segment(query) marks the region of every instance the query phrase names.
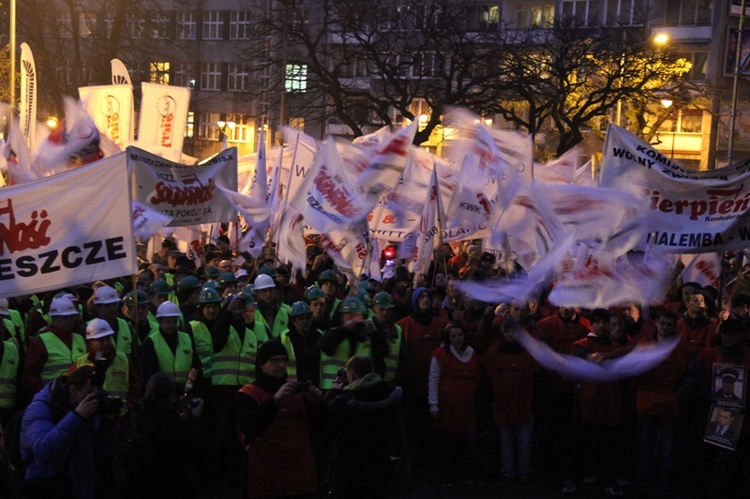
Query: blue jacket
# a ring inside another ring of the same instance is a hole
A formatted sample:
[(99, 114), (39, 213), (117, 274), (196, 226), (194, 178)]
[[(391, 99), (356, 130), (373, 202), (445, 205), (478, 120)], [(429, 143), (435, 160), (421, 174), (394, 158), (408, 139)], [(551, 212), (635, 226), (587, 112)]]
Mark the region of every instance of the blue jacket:
[[(69, 407), (67, 412), (52, 400), (53, 386), (61, 381), (58, 379), (46, 385), (40, 392), (36, 394), (24, 413), (21, 426), (21, 458), (29, 464), (25, 475), (26, 479), (41, 478), (54, 475), (63, 470), (68, 462), (67, 471), (73, 483), (73, 493), (76, 498), (94, 498), (97, 473), (96, 466), (97, 462), (114, 456), (118, 441), (118, 420), (99, 419), (96, 415), (87, 421), (80, 417)], [(67, 394), (66, 387), (60, 385), (58, 393)]]

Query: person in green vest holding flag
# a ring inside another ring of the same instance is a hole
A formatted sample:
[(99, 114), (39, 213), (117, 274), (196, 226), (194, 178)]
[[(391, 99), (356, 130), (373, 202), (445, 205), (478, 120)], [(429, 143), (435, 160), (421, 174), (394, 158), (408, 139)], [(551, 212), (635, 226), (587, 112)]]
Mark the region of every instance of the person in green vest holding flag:
[(372, 358), (373, 336), (376, 331), (372, 321), (366, 320), (367, 308), (358, 298), (348, 296), (342, 303), (340, 307), (342, 326), (330, 329), (324, 335), (320, 342), (321, 354), (321, 376), (320, 389), (330, 391), (340, 369), (344, 368), (348, 359), (355, 355), (362, 355)]
[[(135, 332), (130, 325), (125, 319), (118, 316), (119, 312), (118, 308), (121, 300), (114, 288), (105, 285), (99, 287), (94, 291), (93, 300), (93, 308), (97, 318), (103, 319), (109, 323), (114, 332), (114, 335), (111, 340), (116, 352), (117, 351), (133, 357), (138, 344)], [(83, 332), (85, 336), (85, 326), (82, 326)]]
[(72, 370), (85, 365), (90, 365), (106, 369), (103, 387), (110, 395), (119, 397), (124, 400), (121, 416), (134, 409), (142, 394), (142, 387), (134, 362), (121, 352), (116, 352), (112, 343), (114, 332), (109, 323), (102, 319), (95, 318), (88, 322), (86, 329), (86, 341), (88, 348), (87, 353), (77, 358)]
[(66, 373), (78, 357), (85, 354), (86, 348), (83, 336), (75, 332), (75, 327), (80, 318), (79, 313), (72, 301), (64, 297), (52, 299), (49, 309), (51, 324), (40, 331), (39, 335), (30, 341), (22, 373), (22, 384), (27, 396), (31, 397), (40, 391), (45, 384)]
[(313, 314), (308, 304), (302, 301), (293, 303), (290, 315), (290, 328), (280, 336), (280, 340), (287, 350), (289, 359), (287, 367), (287, 375), (294, 380), (310, 382), (317, 387), (320, 383), (320, 349), (319, 344), (324, 332), (313, 328)]
[(201, 371), (201, 363), (192, 338), (187, 333), (178, 330), (178, 322), (181, 316), (180, 308), (168, 301), (160, 305), (155, 316), (159, 324), (159, 328), (151, 333), (143, 342), (140, 359), (141, 359), (142, 379), (146, 381), (156, 372), (161, 372), (167, 374), (175, 381), (177, 388), (181, 393), (191, 368)]

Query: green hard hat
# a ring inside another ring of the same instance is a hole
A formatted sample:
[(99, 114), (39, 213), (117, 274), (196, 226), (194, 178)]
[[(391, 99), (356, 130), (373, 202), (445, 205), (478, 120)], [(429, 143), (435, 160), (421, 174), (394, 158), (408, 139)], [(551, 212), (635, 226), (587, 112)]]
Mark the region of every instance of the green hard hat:
[(321, 285), (326, 282), (334, 282), (337, 286), (339, 282), (337, 274), (332, 270), (329, 269), (322, 272), (318, 279), (318, 284)]
[(392, 308), (396, 305), (391, 295), (387, 292), (381, 291), (374, 296), (372, 304), (374, 306), (381, 306), (387, 308)]
[(367, 290), (363, 289), (359, 289), (357, 293), (357, 298), (361, 301), (367, 306), (369, 307), (371, 303), (371, 298)]
[(301, 315), (312, 314), (312, 311), (307, 303), (303, 301), (298, 301), (293, 304), (290, 314), (289, 314), (292, 319), (293, 318)]
[(218, 267), (214, 266), (207, 266), (205, 269), (203, 276), (210, 279), (214, 279), (218, 278), (221, 273), (220, 269)]
[(252, 290), (248, 290), (247, 287), (240, 296), (243, 300), (245, 302), (245, 306), (252, 306), (257, 307), (257, 303), (252, 293)]
[(185, 277), (180, 280), (177, 286), (178, 292), (181, 294), (189, 290), (203, 287), (202, 286), (197, 277), (191, 275)]
[(273, 267), (266, 265), (262, 265), (258, 270), (258, 274), (264, 274), (269, 276), (273, 278), (277, 278), (277, 272)]
[(218, 291), (221, 287), (220, 283), (218, 281), (212, 280), (214, 281), (208, 281), (203, 283), (202, 288), (210, 288)]
[(221, 298), (218, 292), (214, 289), (210, 287), (204, 287), (201, 291), (199, 297), (199, 304), (203, 305), (204, 304), (221, 303)]
[(224, 287), (228, 284), (237, 283), (238, 281), (237, 279), (232, 272), (222, 272), (218, 278), (218, 281), (221, 286)]
[(157, 280), (152, 282), (149, 289), (150, 293), (153, 294), (169, 295), (171, 292), (171, 287), (166, 281), (162, 280)]
[(304, 294), (304, 300), (307, 302), (317, 299), (322, 298), (327, 298), (325, 294), (319, 287), (315, 286), (311, 286), (307, 288)]
[[(139, 290), (137, 292), (137, 305), (145, 305), (149, 303), (148, 295), (144, 292)], [(131, 291), (124, 296), (122, 301), (126, 306), (130, 307), (134, 305), (133, 296), (133, 292)]]
[(359, 299), (355, 297), (347, 297), (341, 304), (339, 309), (342, 314), (349, 313), (361, 313), (365, 314), (367, 312), (367, 308), (363, 302)]

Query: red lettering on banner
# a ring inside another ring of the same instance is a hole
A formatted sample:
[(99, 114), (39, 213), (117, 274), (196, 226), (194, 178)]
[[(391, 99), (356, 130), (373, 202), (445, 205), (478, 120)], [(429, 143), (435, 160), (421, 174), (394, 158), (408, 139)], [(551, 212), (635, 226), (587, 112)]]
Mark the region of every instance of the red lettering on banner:
[(170, 113), (165, 116), (162, 116), (161, 119), (160, 127), (162, 131), (161, 136), (161, 146), (166, 147), (172, 147), (172, 135), (173, 115), (174, 114)]
[(31, 214), (31, 221), (28, 223), (16, 222), (15, 216), (12, 205), (12, 200), (8, 198), (6, 207), (0, 207), (0, 220), (7, 216), (8, 223), (0, 222), (0, 256), (5, 255), (5, 248), (11, 253), (40, 248), (49, 244), (51, 240), (47, 235), (47, 231), (51, 225), (51, 220), (46, 220), (47, 214), (47, 210), (42, 210), (39, 212), (35, 210)]
[(344, 186), (337, 188), (341, 183), (338, 176), (333, 177), (329, 175), (325, 165), (321, 165), (320, 173), (314, 178), (314, 184), (324, 197), (333, 207), (340, 214), (350, 217), (356, 215), (356, 210), (351, 201), (350, 194)]
[(392, 215), (387, 215), (382, 219), (382, 223), (387, 224), (392, 224), (396, 222), (396, 220), (394, 216)]
[(115, 112), (110, 115), (106, 115), (107, 121), (107, 129), (109, 133), (110, 139), (116, 144), (120, 145), (121, 141), (119, 122), (119, 113)]
[(186, 186), (182, 187), (168, 184), (162, 181), (157, 184), (155, 188), (155, 195), (149, 199), (150, 203), (157, 205), (163, 203), (167, 203), (174, 207), (179, 206), (183, 206), (196, 205), (208, 202), (213, 198), (213, 192), (215, 187), (214, 178), (209, 178), (207, 184), (203, 185), (198, 179), (198, 187)]
[(481, 193), (477, 193), (476, 196), (477, 198), (479, 203), (488, 215), (491, 213), (491, 209), (490, 204), (486, 197)]
[(376, 153), (379, 155), (394, 154), (400, 156), (406, 156), (408, 148), (410, 144), (406, 137), (402, 136), (395, 136), (392, 140), (388, 141), (386, 145)]
[(657, 210), (666, 213), (684, 214), (689, 215), (689, 220), (698, 220), (701, 216), (722, 215), (733, 213), (741, 213), (747, 211), (750, 207), (750, 192), (746, 192), (739, 198), (743, 191), (743, 184), (738, 187), (731, 189), (706, 189), (707, 199), (697, 199), (679, 200), (667, 199), (658, 191), (653, 191), (646, 190), (646, 194), (651, 197), (651, 209)]

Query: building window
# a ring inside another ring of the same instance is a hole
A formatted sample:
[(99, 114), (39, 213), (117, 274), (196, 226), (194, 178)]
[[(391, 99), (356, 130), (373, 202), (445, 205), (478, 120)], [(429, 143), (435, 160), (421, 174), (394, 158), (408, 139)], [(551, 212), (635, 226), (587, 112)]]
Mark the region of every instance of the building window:
[(195, 114), (193, 111), (189, 111), (187, 117), (185, 132), (185, 137), (189, 138), (193, 138), (194, 134)]
[(419, 53), (415, 56), (414, 71), (414, 76), (430, 77), (438, 76), (439, 63), (438, 56), (434, 53), (426, 52), (424, 53)]
[(193, 89), (195, 88), (195, 83), (196, 75), (195, 66), (193, 63), (185, 62), (181, 62), (177, 63), (172, 63), (170, 70), (170, 80), (172, 85), (176, 86), (187, 87)]
[(286, 64), (285, 92), (297, 92), (302, 93), (307, 91), (307, 64)]
[(115, 16), (114, 12), (108, 11), (104, 15), (104, 28), (105, 34), (104, 32), (106, 38), (110, 38), (112, 34), (112, 30), (114, 26)]
[(600, 0), (563, 0), (562, 7), (562, 18), (569, 20), (574, 19), (578, 25), (595, 26), (599, 24), (600, 6)]
[(176, 14), (176, 38), (183, 40), (195, 40), (197, 31), (197, 22), (193, 12), (187, 11), (178, 11)]
[(228, 63), (227, 80), (227, 91), (242, 91), (246, 90), (249, 74), (249, 64), (245, 63)]
[(644, 19), (643, 18), (645, 11), (644, 0), (608, 0), (607, 5), (606, 24), (612, 26), (622, 26), (641, 25)]
[(289, 119), (288, 126), (291, 128), (303, 131), (304, 130), (305, 122), (305, 118), (303, 117), (290, 117)]
[(222, 11), (207, 11), (203, 13), (202, 36), (202, 40), (219, 40), (223, 38), (222, 28), (223, 24)]
[(59, 36), (62, 38), (72, 38), (73, 32), (72, 23), (69, 14), (65, 12), (61, 12), (57, 17), (59, 29)]
[(707, 25), (711, 25), (712, 9), (712, 0), (667, 0), (666, 2), (662, 2), (662, 6), (665, 3), (664, 21), (666, 26), (684, 26)]
[(220, 130), (217, 123), (221, 118), (220, 113), (200, 113), (199, 132), (198, 138), (206, 140), (219, 140), (220, 136)]
[(690, 68), (687, 74), (687, 78), (691, 80), (704, 81), (706, 80), (708, 60), (708, 52), (692, 52), (688, 53), (683, 53), (679, 54), (680, 59), (684, 59), (690, 63)]
[(170, 81), (170, 62), (151, 62), (150, 65), (150, 75), (149, 82), (154, 83), (168, 85)]
[(151, 14), (150, 23), (150, 38), (155, 39), (165, 39), (169, 38), (169, 17), (168, 13), (159, 12)]
[(87, 14), (89, 13), (80, 12), (78, 18), (78, 28), (79, 36), (83, 38), (87, 38), (92, 36), (96, 30), (97, 26), (97, 18), (93, 15)]
[(465, 14), (466, 24), (467, 31), (474, 32), (491, 32), (498, 31), (500, 24), (500, 15), (501, 11), (499, 5), (477, 5), (473, 6), (467, 6)]
[(698, 109), (686, 109), (684, 110), (679, 110), (675, 113), (673, 113), (663, 122), (659, 128), (659, 132), (674, 133), (693, 133), (698, 134), (702, 133), (703, 111)]
[(552, 26), (554, 22), (554, 15), (555, 7), (554, 3), (538, 3), (536, 4), (521, 4), (517, 5), (516, 20), (516, 28), (522, 29), (531, 28), (548, 28)]
[(249, 119), (246, 115), (240, 114), (226, 114), (226, 123), (233, 123), (233, 126), (227, 126), (225, 130), (228, 142), (247, 142), (250, 135)]
[(230, 11), (230, 39), (235, 40), (246, 40), (250, 38), (250, 11)]
[(201, 90), (217, 91), (221, 89), (221, 63), (217, 62), (206, 62), (202, 64), (201, 71)]
[(95, 61), (87, 59), (83, 59), (81, 62), (81, 73), (82, 79), (79, 83), (79, 85), (89, 85), (94, 83), (96, 79), (95, 76)]
[(140, 15), (134, 14), (127, 14), (126, 21), (126, 30), (130, 38), (139, 39), (143, 37), (144, 30), (145, 26), (145, 20)]
[(66, 85), (71, 85), (71, 76), (73, 72), (72, 62), (69, 60), (63, 60), (61, 61), (57, 61), (55, 65), (55, 77), (58, 82), (62, 82)]

